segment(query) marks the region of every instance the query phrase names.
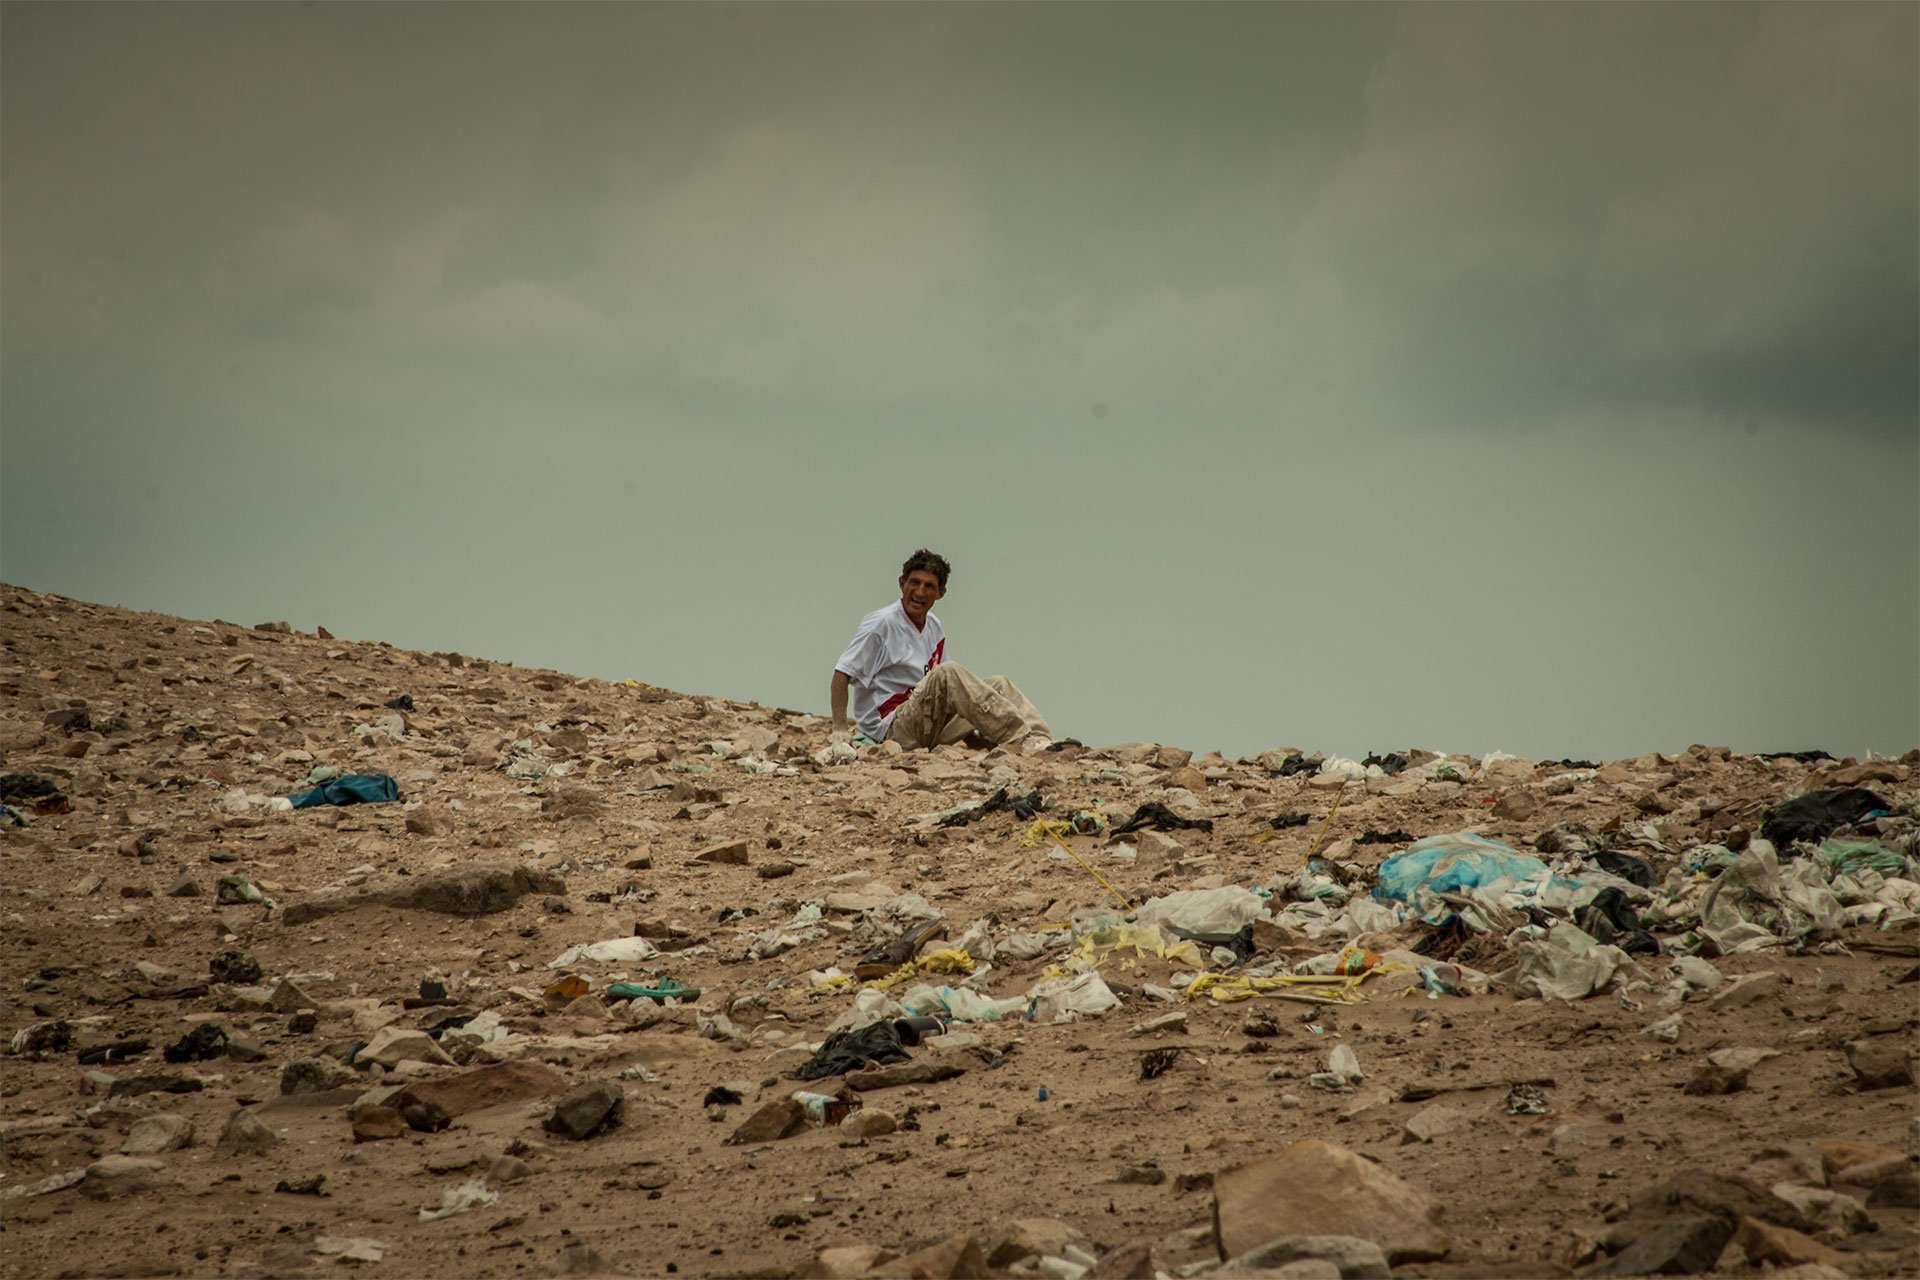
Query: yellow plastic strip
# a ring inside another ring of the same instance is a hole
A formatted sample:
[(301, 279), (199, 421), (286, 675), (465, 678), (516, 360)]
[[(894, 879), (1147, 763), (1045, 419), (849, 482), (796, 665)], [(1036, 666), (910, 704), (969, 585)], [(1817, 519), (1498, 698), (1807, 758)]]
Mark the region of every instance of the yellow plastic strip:
[(1303, 861), (1310, 861), (1318, 850), (1328, 831), (1339, 806), (1347, 785), (1347, 779), (1343, 779), (1333, 799), (1332, 805), (1325, 821)]
[(1131, 903), (1117, 890), (1112, 887), (1096, 870), (1060, 839), (1059, 835), (1050, 830), (1045, 833), (1056, 844), (1084, 867), (1096, 880), (1119, 900), (1125, 910), (1130, 911), (1134, 909)]

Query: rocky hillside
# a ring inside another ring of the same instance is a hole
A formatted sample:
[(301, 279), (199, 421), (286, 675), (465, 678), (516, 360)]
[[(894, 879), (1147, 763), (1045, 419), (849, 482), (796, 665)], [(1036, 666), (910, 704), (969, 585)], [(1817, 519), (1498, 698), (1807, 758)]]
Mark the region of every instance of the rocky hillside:
[(1147, 742), (1038, 751), (828, 749), (826, 721), (800, 712), (264, 625), (182, 621), (0, 586), (0, 1218), (11, 1276), (445, 1274), (1186, 1276), (1191, 1275), (1899, 1275), (1920, 1270), (1914, 1058), (1920, 952), (1919, 751), (1891, 761), (1749, 756), (1714, 747), (1600, 763), (1402, 752), (1369, 764), (1279, 749), (1236, 761)]

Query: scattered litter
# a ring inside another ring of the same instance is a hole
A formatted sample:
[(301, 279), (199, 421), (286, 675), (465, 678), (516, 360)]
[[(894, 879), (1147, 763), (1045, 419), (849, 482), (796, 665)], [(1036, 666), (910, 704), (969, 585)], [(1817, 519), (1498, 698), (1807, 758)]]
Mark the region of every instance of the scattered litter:
[(434, 1209), (422, 1208), (419, 1212), (419, 1221), (434, 1221), (470, 1211), (474, 1208), (499, 1204), (500, 1194), (486, 1188), (484, 1178), (473, 1178), (458, 1186), (444, 1189), (441, 1207)]

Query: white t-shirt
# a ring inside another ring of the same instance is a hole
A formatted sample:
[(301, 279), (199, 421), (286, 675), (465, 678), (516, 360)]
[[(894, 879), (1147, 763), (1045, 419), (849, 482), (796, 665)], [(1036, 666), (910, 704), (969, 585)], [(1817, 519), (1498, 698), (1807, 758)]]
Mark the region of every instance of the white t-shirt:
[(851, 679), (852, 714), (859, 730), (875, 740), (884, 739), (893, 714), (923, 676), (944, 660), (944, 635), (938, 617), (929, 612), (924, 628), (915, 628), (898, 600), (864, 617), (853, 638), (834, 666)]

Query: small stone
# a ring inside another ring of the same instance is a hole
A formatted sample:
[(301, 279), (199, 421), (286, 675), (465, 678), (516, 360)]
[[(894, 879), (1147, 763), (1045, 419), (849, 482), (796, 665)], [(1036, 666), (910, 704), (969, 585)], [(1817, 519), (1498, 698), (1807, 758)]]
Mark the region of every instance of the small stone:
[(737, 840), (711, 846), (693, 855), (691, 860), (698, 863), (744, 865), (749, 863), (748, 843), (744, 840)]
[(1462, 1130), (1468, 1126), (1469, 1118), (1465, 1112), (1442, 1104), (1434, 1104), (1425, 1108), (1407, 1121), (1403, 1129), (1403, 1143), (1430, 1142), (1436, 1137)]
[(1132, 1035), (1146, 1035), (1166, 1031), (1184, 1034), (1188, 1028), (1188, 1014), (1184, 1011), (1174, 1011), (1156, 1017), (1136, 1025), (1129, 1030)]
[(311, 1034), (318, 1026), (318, 1010), (311, 1008), (297, 1010), (288, 1017), (287, 1028), (289, 1032), (295, 1034)]
[(505, 1184), (525, 1179), (531, 1172), (531, 1168), (525, 1161), (515, 1156), (503, 1154), (495, 1159), (490, 1167), (486, 1176), (489, 1183), (496, 1184)]
[(1767, 998), (1778, 997), (1785, 984), (1784, 976), (1776, 971), (1762, 971), (1738, 976), (1708, 999), (1710, 1009), (1721, 1011), (1741, 1009)]
[(566, 1244), (560, 1249), (552, 1268), (552, 1274), (557, 1276), (600, 1273), (608, 1270), (608, 1266), (599, 1253), (584, 1242), (574, 1241)]
[(800, 1103), (790, 1097), (776, 1099), (766, 1103), (743, 1121), (726, 1140), (726, 1145), (737, 1145), (782, 1140), (805, 1130), (808, 1124), (805, 1109)]
[(248, 1154), (263, 1152), (279, 1144), (280, 1138), (256, 1116), (246, 1109), (239, 1109), (230, 1116), (217, 1142), (217, 1148), (222, 1152)]
[(264, 1061), (268, 1055), (265, 1046), (258, 1040), (252, 1037), (237, 1035), (231, 1035), (227, 1041), (226, 1052), (229, 1059), (236, 1062), (249, 1063)]
[(284, 1095), (324, 1092), (357, 1084), (359, 1078), (352, 1070), (330, 1059), (313, 1057), (306, 1057), (292, 1060), (282, 1070), (280, 1081), (280, 1092)]
[(793, 862), (786, 860), (772, 860), (761, 864), (756, 868), (756, 872), (759, 877), (766, 880), (778, 879), (792, 875), (797, 868)]
[(205, 891), (203, 886), (189, 873), (182, 873), (166, 892), (168, 897), (179, 898), (191, 898), (203, 896)]
[(544, 1125), (547, 1131), (583, 1141), (608, 1125), (618, 1122), (617, 1112), (624, 1100), (624, 1091), (618, 1083), (610, 1080), (599, 1080), (585, 1083), (571, 1091), (557, 1102), (553, 1114)]
[(1698, 1065), (1684, 1086), (1683, 1093), (1692, 1096), (1714, 1096), (1740, 1092), (1747, 1088), (1748, 1071), (1744, 1069), (1734, 1070), (1710, 1061)]
[(433, 814), (427, 809), (423, 807), (408, 813), (405, 819), (404, 826), (409, 833), (430, 836), (438, 834), (439, 827)]
[(1138, 1165), (1127, 1167), (1118, 1172), (1110, 1181), (1121, 1184), (1157, 1186), (1165, 1183), (1167, 1179), (1165, 1171), (1154, 1165)]
[(1569, 1123), (1556, 1127), (1551, 1134), (1549, 1140), (1549, 1149), (1556, 1155), (1565, 1156), (1588, 1145), (1588, 1139), (1581, 1125)]
[(841, 1129), (844, 1134), (856, 1138), (879, 1136), (895, 1132), (898, 1126), (897, 1118), (889, 1111), (877, 1108), (862, 1108), (842, 1123)]
[(132, 1125), (121, 1147), (121, 1154), (129, 1156), (150, 1156), (190, 1146), (196, 1130), (191, 1120), (182, 1116), (170, 1114), (157, 1114), (142, 1118)]
[(1904, 1037), (1884, 1036), (1865, 1040), (1849, 1042), (1846, 1047), (1847, 1060), (1863, 1090), (1911, 1086), (1915, 1078), (1907, 1041)]

